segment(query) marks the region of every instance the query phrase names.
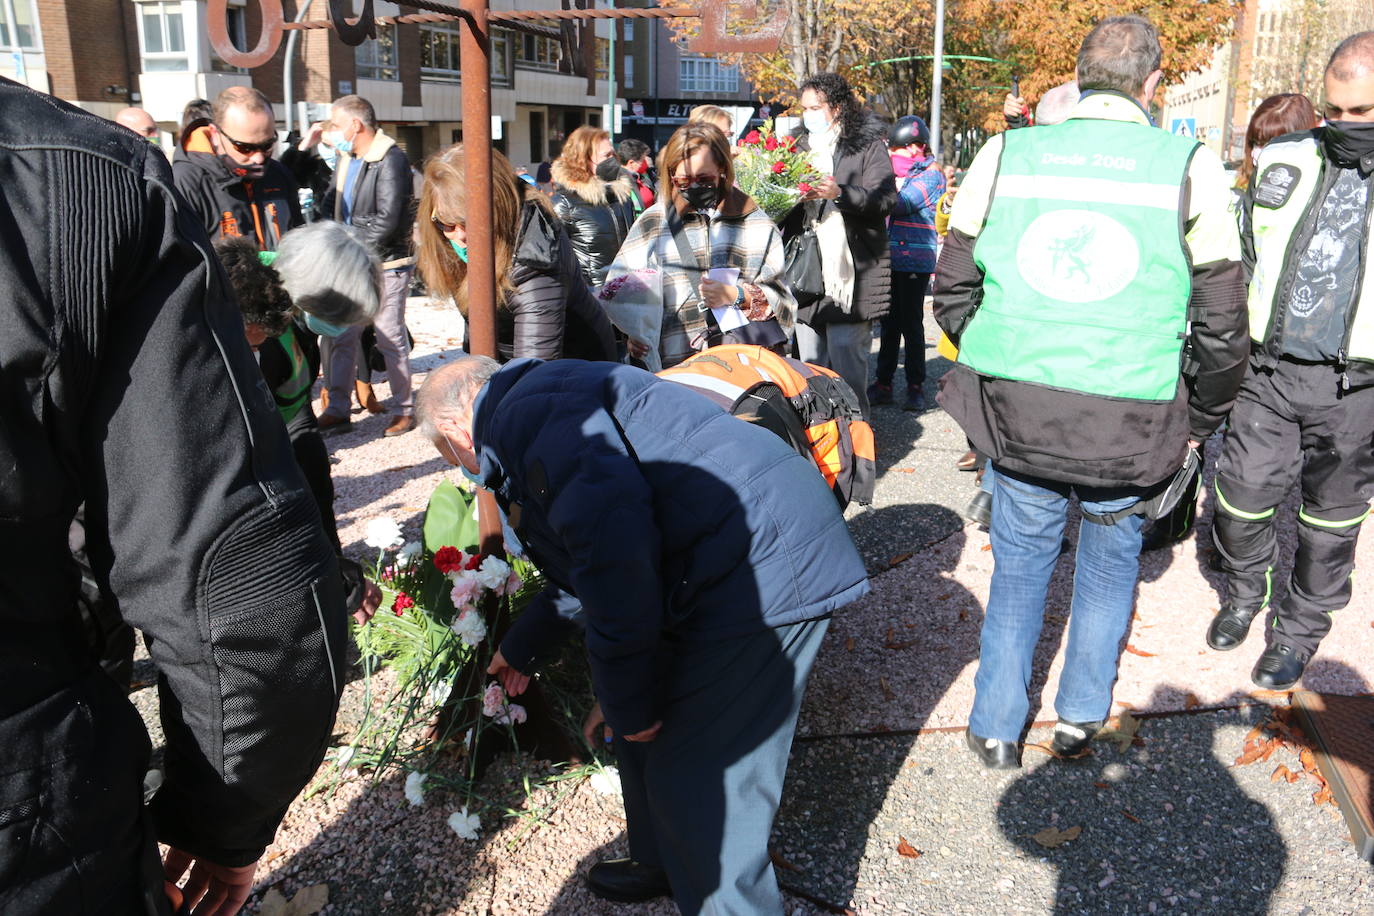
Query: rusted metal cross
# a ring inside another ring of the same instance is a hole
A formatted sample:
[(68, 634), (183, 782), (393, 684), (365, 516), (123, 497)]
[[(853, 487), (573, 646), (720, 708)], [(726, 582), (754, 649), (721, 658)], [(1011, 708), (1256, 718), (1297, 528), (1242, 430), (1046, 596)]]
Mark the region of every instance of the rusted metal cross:
[[(353, 47), (376, 37), (376, 23), (461, 21), (460, 64), (465, 161), (468, 262), (467, 272), (470, 345), (473, 353), (496, 358), (496, 289), (492, 219), (491, 156), (470, 153), (491, 148), (490, 29), (494, 26), (522, 31), (536, 30), (537, 23), (583, 23), (580, 53), (567, 55), (594, 87), (595, 72), (593, 20), (635, 18), (700, 19), (700, 32), (687, 44), (691, 51), (710, 54), (771, 53), (778, 48), (790, 12), (786, 4), (777, 2), (770, 20), (748, 35), (731, 35), (726, 28), (732, 5), (742, 20), (753, 21), (761, 15), (756, 1), (703, 0), (697, 8), (589, 9), (594, 0), (562, 0), (562, 10), (491, 11), (488, 0), (461, 0), (460, 6), (429, 0), (397, 0), (395, 5), (424, 12), (393, 17), (376, 17), (373, 0), (365, 0), (355, 17), (355, 0), (328, 0), (329, 19), (286, 23), (280, 0), (259, 0), (262, 25), (258, 42), (250, 52), (235, 48), (227, 32), (227, 0), (210, 0), (207, 11), (209, 44), (228, 65), (252, 69), (269, 61), (279, 49), (285, 29), (333, 29), (342, 42)], [(483, 490), (479, 496), (483, 553), (500, 551), (501, 527), (493, 498)], [(561, 38), (571, 52), (572, 29), (563, 29)]]

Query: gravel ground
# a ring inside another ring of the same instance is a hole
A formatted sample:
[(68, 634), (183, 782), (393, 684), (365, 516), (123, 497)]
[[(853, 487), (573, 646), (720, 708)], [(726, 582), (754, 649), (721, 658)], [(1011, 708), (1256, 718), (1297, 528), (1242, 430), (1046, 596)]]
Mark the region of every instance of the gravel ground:
[[(1218, 601), (1215, 577), (1206, 571), (1205, 535), (1143, 560), (1137, 613), (1116, 692), (1119, 708), (1174, 710), (1221, 705), (1244, 707), (1149, 719), (1141, 726), (1142, 745), (1123, 752), (1101, 743), (1087, 760), (1055, 763), (1030, 750), (1022, 772), (996, 776), (973, 766), (961, 732), (843, 737), (848, 733), (965, 725), (991, 560), (986, 535), (958, 517), (972, 492), (972, 476), (952, 469), (965, 443), (956, 425), (938, 408), (917, 415), (880, 407), (875, 416), (881, 470), (875, 506), (847, 513), (874, 580), (875, 593), (836, 618), (810, 685), (788, 781), (774, 842), (791, 913), (820, 913), (844, 906), (865, 914), (1177, 912), (1304, 914), (1374, 913), (1369, 865), (1357, 861), (1335, 808), (1313, 806), (1310, 782), (1269, 781), (1276, 761), (1298, 768), (1283, 752), (1266, 764), (1232, 768), (1247, 732), (1266, 710), (1248, 702), (1248, 674), (1261, 640), (1226, 655), (1206, 651), (1201, 635)], [(620, 802), (575, 779), (538, 791), (522, 809), (518, 760), (506, 757), (489, 771), (481, 794), (524, 813), (506, 818), (487, 812), (480, 841), (461, 841), (445, 822), (462, 801), (433, 788), (420, 809), (407, 806), (397, 779), (375, 786), (356, 776), (294, 803), (265, 861), (250, 913), (270, 888), (286, 895), (326, 883), (331, 901), (323, 912), (357, 914), (672, 913), (670, 902), (631, 908), (596, 901), (580, 881), (592, 861), (625, 852)], [(366, 560), (362, 534), (369, 519), (389, 514), (416, 538), (427, 495), (449, 469), (418, 433), (384, 440), (385, 418), (354, 413), (355, 431), (329, 438), (344, 550)], [(1353, 605), (1340, 614), (1305, 684), (1310, 689), (1362, 694), (1374, 678), (1370, 591), (1358, 578)], [(459, 351), (463, 329), (458, 314), (413, 299), (409, 311), (417, 379)], [(1036, 668), (1043, 683), (1040, 718), (1050, 717), (1073, 562), (1066, 555), (1055, 574)], [(343, 744), (361, 715), (361, 684), (347, 686), (335, 739)], [(1049, 826), (1083, 828), (1079, 836), (1058, 849), (1042, 849), (1027, 837)], [(141, 689), (132, 697), (146, 719), (155, 719), (155, 690)], [(934, 404), (935, 378), (948, 365), (932, 351), (927, 397)], [(895, 851), (901, 837), (922, 855), (908, 859)], [(319, 778), (334, 778), (328, 761)]]

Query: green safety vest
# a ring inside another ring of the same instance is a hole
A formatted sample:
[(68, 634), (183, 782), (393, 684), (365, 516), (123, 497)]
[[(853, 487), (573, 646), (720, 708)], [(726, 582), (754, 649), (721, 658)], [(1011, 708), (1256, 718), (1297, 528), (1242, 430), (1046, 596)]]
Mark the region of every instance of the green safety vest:
[(277, 339), (290, 360), (292, 368), (292, 375), (274, 390), (274, 398), (278, 409), (285, 422), (290, 423), (299, 413), (308, 401), (313, 381), (309, 371), (309, 365), (299, 344), (296, 339), (294, 326), (289, 326)]
[[(1322, 186), (1325, 165), (1317, 137), (1307, 133), (1298, 139), (1272, 142), (1265, 147), (1252, 189), (1251, 227), (1256, 260), (1248, 297), (1250, 337), (1257, 343), (1266, 343), (1274, 333), (1276, 315), (1285, 313), (1288, 303), (1278, 304), (1278, 298), (1288, 292), (1289, 281), (1303, 252), (1293, 249), (1296, 236), (1314, 207), (1321, 206), (1317, 198)], [(1346, 358), (1374, 362), (1374, 310), (1360, 310), (1358, 305), (1368, 297), (1374, 302), (1374, 271), (1362, 270), (1361, 285), (1346, 317)], [(1364, 244), (1368, 246), (1372, 227), (1366, 224)]]
[(959, 361), (981, 374), (1099, 396), (1151, 401), (1172, 401), (1177, 391), (1191, 288), (1191, 268), (1183, 237), (1183, 190), (1197, 143), (1137, 123), (1096, 119), (1071, 119), (1060, 125), (1007, 131), (985, 223), (974, 246), (974, 260), (984, 274), (983, 298), (960, 337)]

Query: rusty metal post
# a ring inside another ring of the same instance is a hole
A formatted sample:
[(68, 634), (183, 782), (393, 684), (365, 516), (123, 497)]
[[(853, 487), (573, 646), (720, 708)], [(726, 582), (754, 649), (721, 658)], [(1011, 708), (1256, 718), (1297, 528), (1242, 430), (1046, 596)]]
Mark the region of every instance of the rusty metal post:
[[(466, 15), (460, 38), (461, 89), (464, 161), (467, 199), (466, 206), (468, 308), (469, 338), (473, 353), (496, 358), (496, 291), (492, 205), (490, 41), (487, 0), (462, 0), (462, 8)], [(482, 553), (502, 553), (502, 534), (496, 502), (489, 492), (479, 489), (479, 526)]]

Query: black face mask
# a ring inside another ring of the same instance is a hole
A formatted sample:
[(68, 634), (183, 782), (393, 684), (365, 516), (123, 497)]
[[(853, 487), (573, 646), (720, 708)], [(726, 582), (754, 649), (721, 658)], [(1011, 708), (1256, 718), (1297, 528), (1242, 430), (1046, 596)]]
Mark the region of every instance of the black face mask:
[(716, 207), (720, 199), (720, 192), (717, 185), (698, 185), (694, 184), (684, 189), (678, 189), (683, 198), (694, 211), (710, 210)]
[(613, 182), (619, 179), (622, 169), (618, 159), (613, 155), (598, 162), (595, 167), (595, 173), (598, 178), (606, 182)]
[(219, 157), (232, 176), (247, 180), (254, 180), (261, 179), (265, 173), (265, 163), (239, 163), (227, 154), (223, 154)]
[(1374, 122), (1327, 121), (1323, 134), (1323, 143), (1329, 159), (1339, 166), (1346, 168), (1360, 167), (1366, 172), (1374, 170)]

